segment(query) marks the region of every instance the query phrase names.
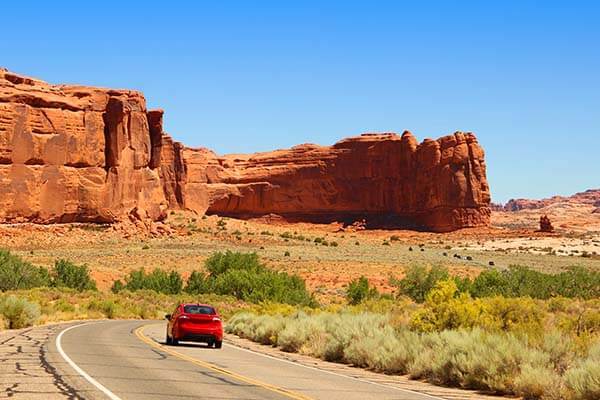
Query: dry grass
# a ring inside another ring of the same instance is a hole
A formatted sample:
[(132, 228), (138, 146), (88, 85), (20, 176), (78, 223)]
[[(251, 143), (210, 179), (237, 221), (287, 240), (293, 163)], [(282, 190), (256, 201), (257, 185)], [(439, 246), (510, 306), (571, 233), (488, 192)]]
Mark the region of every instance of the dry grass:
[(348, 364), (390, 374), (408, 374), (415, 379), (425, 379), (434, 384), (480, 390), (488, 392), (521, 396), (525, 399), (564, 400), (586, 400), (598, 398), (600, 374), (600, 343), (597, 336), (583, 349), (576, 350), (575, 338), (555, 331), (540, 333), (541, 338), (495, 330), (471, 329), (447, 330), (439, 332), (421, 333), (410, 331), (407, 326), (394, 322), (391, 313), (356, 312), (356, 307), (334, 312), (295, 313), (287, 316), (249, 313), (245, 312), (234, 316), (225, 327), (228, 331), (261, 343), (276, 346), (284, 351), (301, 353), (326, 360)]
[[(447, 265), (453, 275), (473, 276), (493, 262), (496, 268), (504, 268), (512, 264), (526, 265), (545, 271), (559, 271), (575, 264), (600, 269), (600, 259), (542, 254), (535, 254), (536, 241), (548, 239), (520, 231), (510, 232), (494, 229), (465, 230), (446, 234), (423, 233), (407, 231), (379, 231), (337, 232), (339, 225), (294, 224), (273, 226), (258, 222), (224, 219), (214, 216), (202, 218), (186, 213), (178, 212), (169, 216), (167, 223), (178, 233), (170, 237), (150, 238), (141, 236), (126, 239), (109, 227), (79, 224), (44, 226), (28, 225), (0, 226), (0, 248), (6, 248), (36, 264), (49, 266), (58, 258), (65, 258), (80, 264), (85, 263), (89, 265), (100, 289), (107, 289), (115, 279), (122, 279), (129, 271), (143, 267), (150, 269), (157, 267), (181, 272), (185, 279), (192, 270), (202, 269), (204, 260), (215, 251), (229, 250), (246, 252), (255, 251), (273, 268), (299, 274), (306, 280), (309, 288), (315, 291), (322, 302), (342, 301), (345, 287), (352, 280), (364, 274), (379, 291), (388, 292), (393, 289), (388, 282), (390, 274), (401, 278), (406, 267), (414, 263)], [(516, 238), (532, 243), (522, 251), (510, 251), (477, 245), (484, 242), (497, 243)], [(587, 238), (588, 244), (600, 246), (600, 239)], [(338, 243), (336, 247), (323, 245), (322, 241)], [(383, 240), (391, 245), (382, 246)], [(321, 243), (314, 243), (318, 237)]]

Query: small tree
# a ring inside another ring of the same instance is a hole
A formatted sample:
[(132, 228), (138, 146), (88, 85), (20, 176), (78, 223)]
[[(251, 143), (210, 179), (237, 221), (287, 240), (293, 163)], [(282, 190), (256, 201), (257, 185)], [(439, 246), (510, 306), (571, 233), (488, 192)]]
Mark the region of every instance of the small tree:
[(23, 260), (18, 256), (12, 254), (8, 251), (4, 250), (0, 250), (0, 291), (24, 289), (50, 285), (50, 277), (47, 269), (35, 266), (30, 263)]
[(112, 286), (111, 288), (111, 292), (116, 294), (117, 293), (121, 292), (125, 287), (121, 280), (118, 280), (114, 281)]
[(212, 255), (205, 261), (205, 265), (211, 276), (215, 277), (228, 271), (229, 270), (251, 270), (258, 271), (264, 269), (257, 254), (255, 253), (247, 253), (233, 252), (228, 250), (225, 253), (217, 252)]
[(206, 275), (201, 272), (197, 271), (193, 271), (189, 277), (186, 284), (185, 292), (192, 294), (201, 294), (210, 292), (210, 282), (207, 278)]
[(61, 259), (55, 262), (54, 268), (52, 274), (52, 286), (57, 287), (68, 287), (79, 291), (92, 290), (97, 290), (95, 281), (91, 277), (87, 265), (77, 265), (67, 260)]
[(439, 281), (448, 279), (449, 275), (447, 269), (439, 266), (434, 266), (428, 269), (426, 267), (419, 265), (413, 265), (408, 270), (404, 278), (400, 280), (395, 279), (391, 279), (390, 283), (398, 288), (398, 295), (405, 295), (420, 303), (424, 302), (427, 294)]
[(374, 287), (370, 287), (368, 279), (364, 275), (359, 278), (354, 280), (349, 283), (348, 288), (346, 292), (346, 298), (349, 304), (354, 305), (359, 304), (365, 300), (374, 298), (379, 295), (378, 291)]

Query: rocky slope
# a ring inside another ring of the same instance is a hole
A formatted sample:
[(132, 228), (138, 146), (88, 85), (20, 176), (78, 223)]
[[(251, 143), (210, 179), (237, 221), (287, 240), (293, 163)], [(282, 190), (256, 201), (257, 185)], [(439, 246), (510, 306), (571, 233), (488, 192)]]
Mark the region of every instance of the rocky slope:
[(549, 206), (553, 204), (562, 203), (583, 204), (592, 205), (596, 207), (600, 207), (600, 189), (591, 189), (577, 193), (571, 196), (552, 196), (554, 197), (539, 200), (525, 199), (510, 199), (505, 205), (501, 207), (501, 211), (517, 211), (527, 209), (541, 209)]
[(366, 220), (367, 226), (389, 226), (444, 231), (489, 224), (489, 195), (483, 151), (472, 134), (459, 132), (436, 140), (426, 140), (419, 144), (412, 134), (367, 134), (343, 140), (332, 146), (303, 145), (267, 153), (219, 156), (207, 149), (189, 149), (174, 141), (162, 131), (162, 110), (147, 111), (142, 93), (128, 90), (116, 90), (79, 86), (56, 86), (0, 69), (0, 222), (29, 221), (43, 223), (79, 221), (114, 222), (126, 218), (157, 220), (164, 218), (167, 208), (187, 208), (197, 212), (246, 218), (278, 213), (286, 219), (319, 222)]
[(547, 215), (555, 226), (561, 231), (590, 232), (600, 232), (600, 189), (591, 189), (571, 196), (554, 196), (550, 198), (538, 200), (521, 199), (511, 200), (494, 211), (492, 218), (492, 223), (499, 226), (529, 228), (537, 228), (540, 216)]

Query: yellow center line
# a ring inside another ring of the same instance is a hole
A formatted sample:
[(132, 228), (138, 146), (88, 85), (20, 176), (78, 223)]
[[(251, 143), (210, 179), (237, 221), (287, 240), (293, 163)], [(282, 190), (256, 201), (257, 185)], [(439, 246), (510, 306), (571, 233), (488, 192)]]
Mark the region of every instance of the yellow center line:
[[(230, 377), (242, 382), (263, 388), (296, 400), (311, 400), (313, 399), (305, 395), (282, 388), (251, 378), (236, 373), (215, 365), (186, 355), (158, 343), (145, 335), (143, 332), (145, 328), (153, 325), (143, 325), (135, 330), (135, 335), (141, 340), (149, 345), (173, 356), (196, 365), (219, 373)], [(160, 324), (152, 324), (155, 325), (162, 325)]]

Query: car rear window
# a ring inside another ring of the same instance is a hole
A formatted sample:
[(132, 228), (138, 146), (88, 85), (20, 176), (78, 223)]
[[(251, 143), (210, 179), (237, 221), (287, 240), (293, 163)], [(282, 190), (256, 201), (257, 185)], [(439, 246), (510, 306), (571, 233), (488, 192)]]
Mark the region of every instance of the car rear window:
[(184, 312), (190, 314), (203, 314), (210, 315), (215, 314), (215, 310), (213, 307), (196, 305), (188, 305), (184, 306)]

